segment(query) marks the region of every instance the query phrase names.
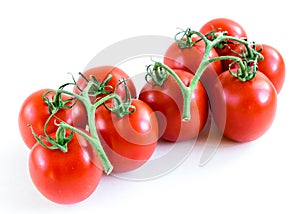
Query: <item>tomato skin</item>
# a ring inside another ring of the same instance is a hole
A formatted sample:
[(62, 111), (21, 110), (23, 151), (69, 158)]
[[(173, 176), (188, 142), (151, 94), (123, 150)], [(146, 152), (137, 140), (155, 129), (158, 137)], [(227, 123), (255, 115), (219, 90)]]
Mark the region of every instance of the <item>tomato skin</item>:
[[(121, 118), (118, 117), (116, 113), (111, 112), (102, 105), (96, 110), (96, 118), (95, 116), (97, 130), (100, 140), (107, 155), (114, 168), (112, 172), (125, 172), (136, 169), (145, 163), (151, 156), (155, 150), (158, 138), (158, 126), (155, 114), (149, 106), (141, 100), (133, 99), (131, 104), (136, 107), (136, 110), (132, 113)], [(108, 106), (112, 107), (112, 103), (109, 103)]]
[[(190, 72), (193, 74), (195, 74), (203, 58), (205, 50), (205, 44), (202, 40), (193, 46), (189, 48), (179, 48), (177, 43), (175, 42), (168, 48), (164, 56), (164, 63), (168, 66), (173, 69), (178, 69)], [(201, 81), (205, 84), (210, 84), (214, 77), (222, 72), (222, 65), (220, 61), (215, 61), (209, 65), (206, 69), (204, 73), (201, 77)], [(213, 47), (209, 55), (209, 58), (213, 58), (218, 57), (218, 54)], [(195, 41), (200, 37), (195, 37), (191, 39)]]
[(41, 194), (51, 201), (60, 204), (70, 204), (82, 201), (89, 197), (94, 191), (98, 185), (102, 176), (103, 171), (96, 162), (99, 160), (90, 144), (81, 136), (75, 135), (68, 144), (68, 152), (65, 153), (59, 150), (52, 150), (45, 148), (38, 143), (33, 146), (29, 158), (29, 169), (30, 175), (34, 184)]
[(216, 81), (214, 85), (210, 99), (212, 114), (217, 126), (221, 129), (226, 137), (237, 142), (246, 142), (255, 140), (264, 134), (270, 127), (274, 119), (276, 111), (277, 101), (277, 94), (273, 85), (267, 77), (262, 73), (258, 71), (253, 79), (249, 81), (243, 82), (234, 77), (227, 71), (218, 76), (220, 82)]
[[(116, 87), (119, 83), (119, 81), (123, 81), (123, 77), (126, 81), (127, 79), (126, 83), (129, 89), (132, 98), (136, 98), (136, 89), (133, 82), (127, 74), (122, 70), (116, 67), (112, 66), (98, 66), (100, 67), (95, 67), (87, 70), (83, 72), (84, 76), (89, 79), (91, 75), (95, 76), (99, 83), (102, 83), (110, 74), (113, 76), (108, 83), (108, 85), (112, 87), (106, 89), (110, 92), (113, 92)], [(82, 90), (87, 86), (87, 82), (81, 77), (79, 77), (77, 81), (77, 87), (74, 87), (74, 92), (78, 94), (81, 92), (78, 89), (78, 86), (81, 90)], [(119, 85), (115, 92), (123, 99), (123, 97), (124, 99), (126, 94), (124, 85), (122, 84), (123, 85)], [(99, 98), (103, 97), (103, 95), (96, 97)], [(95, 101), (96, 98), (90, 98)]]
[[(28, 148), (32, 148), (32, 146), (37, 142), (33, 135), (30, 128), (29, 129), (28, 124), (32, 125), (34, 130), (37, 135), (44, 135), (44, 126), (46, 122), (50, 115), (47, 104), (43, 101), (43, 97), (44, 93), (51, 89), (41, 89), (34, 92), (26, 98), (21, 107), (19, 114), (18, 121), (20, 133), (24, 141)], [(83, 115), (85, 110), (83, 106), (79, 106), (77, 103), (74, 107), (75, 111), (74, 112), (70, 109), (61, 109), (55, 114), (56, 118), (51, 119), (48, 125), (47, 130), (49, 134), (56, 131), (58, 127), (56, 124), (61, 120), (71, 125), (74, 125), (79, 128), (85, 128), (87, 118)], [(53, 98), (54, 92), (48, 94), (47, 98), (51, 100)], [(71, 98), (63, 94), (62, 98), (65, 100)]]
[(77, 100), (78, 101), (73, 101), (75, 102), (71, 109), (72, 110), (71, 112), (69, 111), (68, 113), (73, 115), (69, 116), (73, 118), (71, 124), (72, 125), (78, 128), (85, 129), (88, 124), (88, 118), (86, 108), (84, 104), (81, 101)]
[(263, 44), (262, 47), (262, 51), (261, 53), (264, 57), (264, 59), (258, 62), (258, 66), (259, 70), (267, 76), (273, 84), (278, 94), (281, 90), (285, 79), (285, 65), (284, 60), (282, 56), (278, 50), (273, 47), (269, 45)]
[[(247, 38), (247, 36), (246, 32), (240, 24), (230, 19), (224, 18), (218, 18), (210, 20), (206, 23), (200, 28), (200, 32), (205, 35), (209, 33), (213, 30), (215, 30), (215, 32), (227, 31), (227, 35), (239, 38)], [(233, 48), (234, 44), (229, 44), (229, 46), (228, 47), (220, 48), (215, 48), (217, 52), (220, 56), (228, 55), (228, 54), (231, 50)], [(229, 41), (235, 43), (237, 42)]]
[[(208, 112), (208, 107), (206, 91), (199, 81), (192, 96), (191, 107), (191, 117), (190, 121), (183, 122), (182, 119), (183, 99), (181, 91), (178, 84), (172, 76), (169, 76), (165, 81), (163, 85), (159, 86), (148, 83), (143, 87), (138, 98), (145, 102), (156, 112), (159, 124), (160, 136), (165, 140), (173, 142), (191, 139), (198, 136), (206, 123)], [(193, 75), (186, 71), (174, 69), (174, 70), (186, 86), (190, 85)]]

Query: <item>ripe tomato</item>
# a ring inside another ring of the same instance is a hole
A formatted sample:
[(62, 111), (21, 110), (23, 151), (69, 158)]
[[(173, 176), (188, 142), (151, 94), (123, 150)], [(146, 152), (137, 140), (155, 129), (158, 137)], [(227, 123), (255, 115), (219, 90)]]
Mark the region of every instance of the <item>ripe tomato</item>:
[[(30, 128), (29, 129), (28, 124), (32, 125), (34, 130), (37, 135), (44, 135), (44, 126), (46, 122), (50, 115), (48, 105), (44, 102), (43, 97), (44, 93), (50, 89), (42, 89), (33, 93), (26, 98), (21, 107), (19, 114), (18, 120), (20, 133), (26, 145), (30, 148), (37, 142), (33, 135)], [(61, 120), (71, 125), (73, 125), (79, 128), (85, 128), (87, 118), (85, 114), (85, 109), (82, 103), (78, 102), (70, 109), (60, 109), (50, 121), (47, 128), (47, 131), (49, 134), (56, 131), (58, 127), (56, 124)], [(47, 99), (52, 100), (55, 92), (47, 94)], [(64, 100), (70, 99), (70, 96), (63, 95), (62, 98)], [(72, 105), (72, 103), (69, 104)]]
[[(203, 58), (205, 50), (205, 44), (203, 41), (198, 41), (193, 47), (188, 48), (181, 49), (175, 41), (167, 50), (164, 56), (164, 63), (168, 66), (173, 69), (178, 69), (188, 71), (195, 74)], [(222, 71), (222, 65), (220, 61), (215, 61), (208, 66), (205, 71), (201, 78), (202, 83), (209, 85), (216, 75), (220, 74)], [(218, 55), (214, 48), (210, 51), (209, 58), (213, 58), (218, 57)], [(193, 37), (192, 40), (195, 41), (200, 37)]]
[(259, 70), (267, 76), (273, 84), (278, 94), (280, 92), (284, 82), (285, 76), (285, 65), (284, 60), (281, 54), (273, 47), (269, 45), (263, 44), (262, 46), (262, 50), (261, 54), (264, 56), (264, 60), (262, 60), (258, 62), (258, 66)]
[[(183, 101), (183, 97), (179, 85), (171, 75), (165, 80), (162, 86), (154, 85), (150, 82), (145, 85), (140, 92), (139, 99), (147, 103), (157, 114), (158, 121), (159, 125), (160, 135), (163, 139), (174, 142), (191, 139), (198, 136), (198, 135), (206, 123), (208, 112), (208, 105), (206, 92), (200, 81), (197, 85), (193, 93), (191, 103), (191, 117), (190, 121), (182, 122)], [(191, 73), (182, 70), (178, 70), (174, 70), (186, 86), (188, 87), (193, 77)]]
[[(48, 199), (56, 203), (63, 204), (70, 204), (79, 202), (87, 198), (93, 193), (101, 179), (103, 171), (98, 165), (99, 160), (94, 150), (91, 146), (82, 136), (75, 134), (72, 139), (68, 144), (68, 152), (63, 152), (57, 149), (56, 150), (52, 150), (45, 148), (38, 143), (33, 146), (29, 158), (29, 169), (30, 175), (34, 184), (41, 194), (45, 196)], [(47, 144), (49, 143), (45, 142), (43, 143)]]
[[(85, 106), (84, 105), (81, 101), (78, 100), (73, 102), (73, 105), (71, 109), (72, 111), (72, 120), (74, 121), (69, 124), (72, 125), (78, 128), (85, 129), (87, 125), (88, 121), (88, 118)], [(63, 95), (67, 97), (69, 96), (65, 95)], [(70, 111), (69, 112), (70, 114)]]
[(262, 72), (257, 72), (253, 79), (245, 82), (242, 82), (230, 74), (228, 70), (219, 76), (219, 81), (215, 81), (210, 99), (212, 114), (217, 125), (227, 138), (231, 139), (238, 142), (246, 142), (254, 140), (260, 137), (268, 130), (272, 123), (276, 112), (277, 98), (277, 94), (275, 88), (268, 78)]
[[(92, 74), (95, 77), (99, 83), (101, 83), (106, 80), (106, 78), (110, 75), (112, 75), (112, 77), (108, 83), (108, 87), (106, 87), (107, 91), (112, 93), (117, 86), (116, 92), (122, 99), (125, 98), (126, 93), (125, 92), (126, 88), (125, 90), (124, 84), (118, 85), (121, 80), (122, 82), (123, 78), (128, 81), (126, 81), (126, 83), (129, 89), (131, 96), (131, 97), (135, 98), (136, 96), (136, 89), (133, 82), (127, 74), (122, 70), (116, 67), (112, 66), (98, 66), (100, 67), (95, 67), (87, 70), (83, 72), (83, 74), (88, 80)], [(77, 87), (74, 87), (74, 92), (78, 94), (81, 92), (78, 89), (78, 86), (81, 90), (82, 90), (87, 86), (87, 82), (83, 77), (79, 77), (77, 81)], [(105, 95), (100, 95), (96, 97), (100, 98), (104, 96)], [(92, 98), (91, 100), (95, 100), (96, 98)]]
[[(110, 111), (102, 104), (96, 111), (96, 125), (100, 139), (100, 140), (107, 155), (114, 168), (114, 172), (124, 172), (136, 169), (145, 163), (150, 158), (156, 147), (158, 136), (158, 129), (157, 120), (153, 111), (147, 104), (140, 100), (132, 99), (132, 105), (136, 108), (134, 112), (126, 115), (121, 118), (118, 117), (117, 114)], [(107, 106), (112, 107), (113, 103), (108, 103)]]
[[(238, 23), (232, 20), (225, 18), (218, 18), (210, 20), (206, 23), (200, 28), (200, 32), (205, 35), (213, 31), (217, 32), (226, 31), (228, 36), (231, 36), (239, 38), (247, 38), (247, 35), (245, 31), (242, 26)], [(215, 48), (217, 52), (220, 56), (228, 55), (228, 54), (233, 47), (236, 42), (232, 41), (227, 41), (234, 44), (229, 44), (229, 45), (222, 48)]]

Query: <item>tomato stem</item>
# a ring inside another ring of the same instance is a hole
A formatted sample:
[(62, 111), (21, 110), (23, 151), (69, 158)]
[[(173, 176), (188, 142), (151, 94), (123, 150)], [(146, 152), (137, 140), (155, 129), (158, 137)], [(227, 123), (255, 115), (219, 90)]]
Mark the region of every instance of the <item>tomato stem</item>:
[[(209, 65), (211, 63), (220, 60), (231, 60), (237, 62), (239, 66), (238, 73), (231, 72), (232, 75), (236, 77), (241, 81), (247, 81), (253, 79), (256, 73), (256, 65), (258, 60), (262, 60), (263, 56), (253, 46), (254, 43), (251, 43), (244, 39), (230, 36), (226, 36), (227, 32), (218, 32), (213, 36), (214, 40), (209, 40), (207, 36), (197, 31), (192, 31), (189, 27), (186, 31), (182, 31), (175, 35), (175, 40), (180, 48), (189, 48), (199, 41), (203, 40), (205, 44), (205, 51), (201, 62), (194, 75), (194, 77), (188, 87), (184, 85), (184, 84), (176, 73), (170, 68), (166, 65), (160, 62), (155, 62), (153, 68), (156, 69), (161, 68), (168, 72), (172, 76), (174, 77), (180, 88), (184, 99), (183, 107), (182, 120), (186, 121), (190, 120), (191, 116), (190, 111), (190, 105), (193, 93), (199, 81), (205, 70)], [(246, 47), (246, 56), (242, 58), (235, 56), (220, 56), (213, 58), (209, 58), (210, 53), (213, 47), (217, 46), (226, 40), (230, 40), (238, 42)], [(191, 38), (194, 34), (201, 38), (194, 43)], [(182, 34), (179, 40), (178, 38)], [(254, 65), (248, 65), (252, 63)], [(148, 65), (147, 69), (150, 67)], [(156, 80), (153, 78), (154, 82)]]
[[(124, 117), (125, 115), (132, 114), (136, 109), (136, 107), (132, 105), (131, 106), (132, 100), (132, 99), (129, 88), (128, 87), (124, 78), (121, 82), (120, 80), (118, 84), (116, 87), (112, 97), (113, 101), (113, 107), (110, 107), (104, 104), (106, 108), (110, 111), (114, 113), (120, 118)], [(118, 87), (122, 84), (123, 84), (125, 88), (125, 97), (123, 101), (120, 96), (116, 93), (117, 87)]]
[(82, 92), (81, 95), (61, 89), (59, 93), (64, 93), (72, 96), (81, 101), (84, 105), (86, 109), (88, 118), (89, 131), (90, 135), (89, 135), (83, 131), (74, 127), (69, 124), (62, 122), (58, 125), (60, 126), (71, 130), (84, 137), (93, 147), (101, 161), (105, 172), (107, 173), (105, 174), (109, 174), (113, 171), (113, 167), (108, 158), (101, 144), (95, 124), (95, 113), (98, 106), (99, 106), (108, 100), (113, 98), (117, 95), (113, 94), (110, 94), (104, 97), (98, 101), (94, 104), (92, 104), (90, 99), (89, 92), (91, 87), (95, 84), (93, 81), (89, 81), (86, 87)]
[(158, 85), (158, 86), (162, 86), (164, 82), (167, 78), (168, 76), (168, 72), (165, 72), (161, 67), (153, 65), (148, 65), (147, 68), (147, 73), (145, 77), (146, 82), (151, 83), (148, 80), (149, 77), (152, 80), (151, 84)]
[(185, 85), (177, 74), (171, 68), (164, 64), (160, 62), (156, 62), (154, 66), (154, 67), (158, 67), (162, 68), (166, 71), (173, 77), (180, 87), (183, 97), (184, 102), (183, 103), (183, 107), (182, 120), (185, 121), (189, 121), (191, 116), (190, 113), (190, 106), (192, 97), (193, 89), (190, 87), (185, 86)]

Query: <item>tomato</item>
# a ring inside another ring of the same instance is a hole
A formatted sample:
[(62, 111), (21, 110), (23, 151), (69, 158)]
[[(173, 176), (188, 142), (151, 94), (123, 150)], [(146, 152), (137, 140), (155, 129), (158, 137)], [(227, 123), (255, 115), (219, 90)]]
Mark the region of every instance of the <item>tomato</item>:
[[(217, 32), (226, 31), (227, 31), (227, 36), (231, 36), (239, 38), (247, 38), (247, 36), (246, 32), (240, 24), (230, 19), (224, 18), (218, 18), (210, 20), (206, 23), (200, 28), (200, 32), (205, 35), (213, 31)], [(215, 49), (220, 56), (228, 55), (228, 54), (231, 50), (236, 42), (229, 40), (228, 43), (234, 43), (221, 48), (216, 47)]]
[[(193, 46), (189, 48), (179, 48), (177, 43), (175, 42), (168, 48), (164, 56), (164, 63), (168, 66), (173, 69), (178, 69), (188, 71), (194, 74), (197, 70), (203, 58), (205, 50), (205, 44), (203, 41), (199, 41)], [(201, 77), (201, 81), (205, 84), (209, 85), (216, 75), (220, 74), (222, 71), (222, 66), (220, 61), (215, 61), (209, 65), (206, 69), (204, 73)], [(218, 57), (218, 55), (214, 48), (212, 48), (209, 55), (209, 58), (213, 58)], [(193, 41), (197, 41), (198, 37), (192, 37)]]
[(275, 88), (268, 78), (262, 73), (258, 71), (253, 79), (245, 82), (242, 82), (238, 79), (230, 74), (228, 70), (219, 76), (219, 81), (216, 81), (213, 87), (212, 93), (209, 97), (211, 106), (212, 114), (216, 124), (223, 132), (226, 137), (234, 141), (243, 142), (253, 141), (263, 135), (270, 127), (275, 117), (277, 101), (277, 94)]
[[(48, 105), (44, 102), (43, 97), (44, 93), (50, 89), (42, 89), (32, 93), (26, 98), (21, 107), (19, 114), (18, 121), (20, 133), (26, 145), (30, 148), (37, 142), (33, 135), (30, 128), (29, 129), (28, 124), (30, 124), (37, 135), (44, 135), (44, 126), (50, 115), (48, 108)], [(60, 109), (50, 121), (47, 127), (47, 133), (49, 134), (56, 131), (58, 127), (56, 124), (61, 120), (71, 125), (73, 125), (79, 128), (85, 128), (87, 119), (85, 113), (85, 109), (83, 105), (79, 102), (74, 105), (73, 109)], [(55, 92), (47, 94), (47, 99), (52, 100)], [(64, 95), (61, 97), (65, 100), (70, 99), (70, 97)]]
[[(155, 150), (158, 138), (158, 129), (157, 120), (153, 111), (147, 104), (140, 100), (132, 99), (132, 105), (136, 108), (134, 112), (126, 115), (120, 118), (117, 114), (110, 111), (102, 104), (96, 111), (96, 126), (100, 140), (107, 155), (114, 168), (114, 172), (124, 172), (136, 169), (145, 163), (151, 156)], [(112, 103), (108, 103), (107, 106), (112, 108)]]
[[(160, 136), (165, 140), (174, 142), (191, 139), (198, 136), (206, 123), (208, 112), (208, 105), (206, 92), (200, 81), (198, 82), (192, 96), (191, 105), (191, 119), (188, 121), (182, 122), (183, 98), (182, 93), (178, 84), (172, 76), (170, 75), (165, 81), (162, 86), (154, 85), (150, 82), (145, 85), (140, 92), (139, 99), (147, 103), (157, 114), (160, 132)], [(191, 73), (176, 69), (174, 70), (186, 86), (189, 85), (193, 77)]]
[(263, 44), (262, 47), (262, 51), (261, 53), (264, 57), (264, 59), (258, 62), (258, 66), (259, 70), (267, 76), (273, 84), (278, 94), (280, 92), (284, 82), (285, 76), (285, 65), (284, 60), (282, 56), (277, 49), (269, 45)]
[[(73, 121), (69, 123), (69, 124), (74, 126), (78, 128), (85, 129), (87, 125), (88, 121), (88, 118), (86, 108), (83, 103), (79, 100), (75, 100), (77, 101), (72, 102), (73, 105), (71, 109), (72, 111), (72, 119)], [(65, 95), (63, 96), (67, 97), (69, 96)], [(70, 114), (70, 109), (68, 113)]]
[[(72, 139), (68, 144), (68, 151), (63, 153), (60, 149), (52, 150), (45, 148), (38, 143), (33, 146), (29, 158), (29, 170), (32, 180), (38, 191), (48, 199), (56, 203), (63, 204), (70, 204), (82, 201), (91, 195), (99, 184), (103, 171), (96, 162), (100, 160), (91, 146), (82, 136), (75, 134)], [(45, 142), (43, 143), (47, 144), (49, 143)]]
[[(262, 49), (261, 54), (262, 54), (264, 58), (263, 60), (259, 60), (257, 65), (259, 70), (260, 71), (266, 75), (273, 84), (278, 94), (280, 92), (284, 82), (285, 76), (285, 63), (283, 58), (279, 51), (269, 45), (263, 44), (257, 46), (256, 49)], [(240, 57), (240, 54), (246, 53), (246, 49), (244, 45), (235, 45), (233, 50), (227, 54), (230, 56), (233, 56)], [(238, 64), (230, 60), (224, 60), (222, 61), (223, 69), (224, 71), (229, 69), (229, 64), (232, 63), (230, 69), (239, 68)]]
[[(98, 66), (100, 67), (95, 67), (87, 70), (83, 72), (84, 76), (89, 79), (92, 74), (95, 77), (99, 83), (101, 83), (106, 80), (109, 75), (112, 75), (112, 78), (109, 80), (108, 85), (105, 89), (110, 93), (114, 91), (117, 86), (116, 92), (122, 99), (126, 96), (124, 84), (118, 85), (121, 80), (122, 82), (123, 78), (128, 81), (126, 81), (126, 83), (129, 89), (131, 96), (131, 97), (135, 98), (136, 96), (136, 89), (132, 80), (124, 71), (116, 67), (112, 66)], [(78, 86), (82, 91), (87, 85), (87, 81), (81, 76), (77, 81), (77, 87), (74, 87), (74, 92), (78, 94), (81, 92), (78, 90)], [(101, 98), (102, 97), (106, 95), (100, 95), (96, 98)], [(95, 100), (95, 98), (92, 98), (92, 100)]]

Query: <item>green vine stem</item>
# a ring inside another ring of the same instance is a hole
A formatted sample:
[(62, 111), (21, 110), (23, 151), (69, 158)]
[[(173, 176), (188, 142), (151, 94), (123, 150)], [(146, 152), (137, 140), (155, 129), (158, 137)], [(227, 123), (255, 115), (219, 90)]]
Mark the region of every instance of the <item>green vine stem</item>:
[[(236, 61), (239, 65), (238, 73), (231, 72), (232, 75), (236, 77), (241, 81), (245, 82), (254, 78), (256, 71), (256, 64), (258, 60), (262, 60), (263, 56), (256, 50), (252, 46), (253, 43), (251, 43), (243, 39), (226, 35), (226, 32), (220, 32), (216, 33), (214, 40), (209, 40), (206, 36), (201, 33), (197, 31), (193, 31), (188, 28), (187, 30), (175, 35), (175, 39), (178, 44), (180, 48), (188, 48), (192, 46), (197, 42), (203, 40), (205, 44), (205, 51), (201, 62), (199, 66), (194, 75), (194, 77), (188, 87), (184, 85), (182, 81), (174, 71), (166, 65), (160, 62), (155, 62), (153, 68), (154, 71), (160, 68), (164, 69), (167, 72), (174, 78), (180, 87), (182, 94), (184, 98), (182, 118), (183, 121), (189, 121), (191, 117), (190, 110), (190, 105), (192, 97), (193, 92), (196, 88), (197, 84), (205, 70), (209, 65), (211, 63), (218, 60), (231, 60)], [(220, 56), (213, 58), (208, 58), (212, 48), (227, 40), (235, 41), (245, 46), (247, 52), (247, 56), (245, 59), (235, 56)], [(191, 37), (194, 35), (199, 36), (200, 39), (192, 43)], [(177, 37), (181, 33), (183, 33), (183, 35), (178, 41)], [(249, 66), (250, 62), (254, 64), (254, 66)]]
[[(43, 97), (44, 101), (48, 104), (50, 114), (44, 126), (45, 137), (38, 137), (31, 126), (30, 127), (34, 136), (43, 147), (53, 150), (60, 149), (63, 153), (68, 151), (67, 143), (72, 139), (74, 132), (85, 138), (92, 146), (96, 152), (102, 164), (104, 170), (106, 174), (111, 174), (113, 167), (106, 154), (101, 144), (96, 127), (95, 118), (95, 114), (98, 107), (103, 104), (109, 110), (115, 113), (120, 117), (122, 117), (127, 114), (131, 114), (135, 111), (135, 107), (131, 105), (131, 97), (130, 92), (126, 84), (126, 80), (123, 79), (119, 84), (124, 84), (126, 89), (126, 96), (124, 102), (116, 92), (112, 93), (106, 91), (107, 87), (112, 90), (107, 84), (112, 77), (110, 74), (101, 84), (92, 75), (89, 81), (86, 77), (87, 85), (79, 94), (65, 90), (64, 87), (68, 85), (73, 85), (77, 86), (74, 79), (74, 83), (68, 83), (63, 85), (56, 91), (50, 90), (45, 93)], [(58, 124), (58, 128), (56, 132), (56, 139), (54, 139), (47, 134), (47, 127), (51, 119), (54, 118), (59, 109), (73, 107), (68, 103), (78, 100), (82, 102), (86, 109), (88, 120), (89, 132), (79, 129), (63, 121)], [(90, 96), (96, 96), (100, 94), (105, 94), (105, 96), (92, 104)], [(105, 102), (113, 98), (114, 103), (113, 107), (110, 108), (106, 106)], [(63, 101), (61, 98), (62, 93), (70, 96), (73, 98)], [(47, 99), (46, 95), (54, 92), (53, 101)], [(46, 140), (52, 145), (46, 145), (42, 139)], [(72, 132), (67, 137), (66, 130), (70, 130)]]
[[(38, 142), (45, 148), (53, 150), (58, 149), (64, 152), (68, 151), (67, 145), (70, 141), (75, 133), (79, 134), (87, 140), (91, 145), (94, 149), (98, 156), (102, 164), (104, 170), (106, 174), (111, 174), (113, 167), (106, 154), (101, 144), (96, 127), (95, 122), (95, 117), (96, 109), (110, 99), (118, 99), (118, 95), (114, 93), (109, 94), (99, 100), (93, 104), (90, 99), (91, 87), (97, 88), (99, 85), (99, 82), (91, 78), (87, 85), (81, 92), (81, 94), (77, 94), (66, 90), (63, 88), (68, 85), (76, 85), (76, 83), (67, 83), (60, 87), (57, 91), (51, 90), (47, 91), (43, 96), (43, 101), (47, 104), (49, 109), (50, 115), (44, 125), (44, 132), (45, 136), (39, 136), (34, 132), (33, 128), (30, 124), (29, 126), (31, 129), (33, 135)], [(55, 115), (60, 109), (65, 108), (69, 108), (73, 107), (69, 103), (77, 99), (81, 101), (84, 105), (86, 109), (88, 120), (89, 129), (89, 133), (75, 127), (63, 121), (58, 124), (58, 128), (56, 132), (56, 139), (50, 137), (47, 132), (47, 128), (50, 120), (56, 117)], [(62, 93), (70, 96), (73, 98), (63, 101), (61, 98)], [(46, 95), (54, 92), (53, 101), (46, 98)], [(71, 130), (71, 134), (67, 135), (66, 129)], [(44, 143), (43, 140), (48, 141), (51, 145)], [(106, 84), (111, 77), (110, 75), (104, 84)], [(105, 85), (100, 85), (101, 87)]]
[[(189, 87), (185, 86), (185, 85), (179, 77), (171, 68), (164, 64), (160, 62), (156, 62), (154, 65), (153, 69), (154, 71), (159, 68), (162, 68), (174, 78), (180, 87), (182, 95), (183, 95), (184, 102), (183, 103), (183, 109), (182, 120), (185, 121), (189, 121), (191, 116), (190, 115), (190, 107), (192, 96), (193, 90), (195, 89), (196, 85), (192, 87), (191, 88), (191, 84)], [(168, 79), (168, 75), (164, 75), (166, 80), (167, 77)], [(161, 85), (163, 84), (162, 82)], [(155, 80), (154, 81), (155, 83)]]
[(110, 99), (114, 99), (117, 95), (114, 93), (107, 95), (99, 100), (94, 104), (91, 103), (89, 92), (91, 87), (95, 84), (93, 81), (89, 81), (87, 86), (86, 87), (82, 92), (80, 95), (72, 92), (67, 91), (63, 89), (59, 89), (56, 93), (63, 93), (72, 96), (76, 99), (80, 100), (84, 105), (85, 106), (88, 118), (89, 131), (90, 135), (83, 131), (74, 127), (69, 124), (62, 122), (59, 124), (59, 127), (65, 128), (70, 130), (82, 136), (89, 141), (89, 142), (93, 147), (100, 159), (106, 174), (110, 174), (112, 172), (113, 168), (113, 167), (108, 158), (101, 144), (95, 124), (95, 114), (97, 107), (104, 103), (108, 100)]

